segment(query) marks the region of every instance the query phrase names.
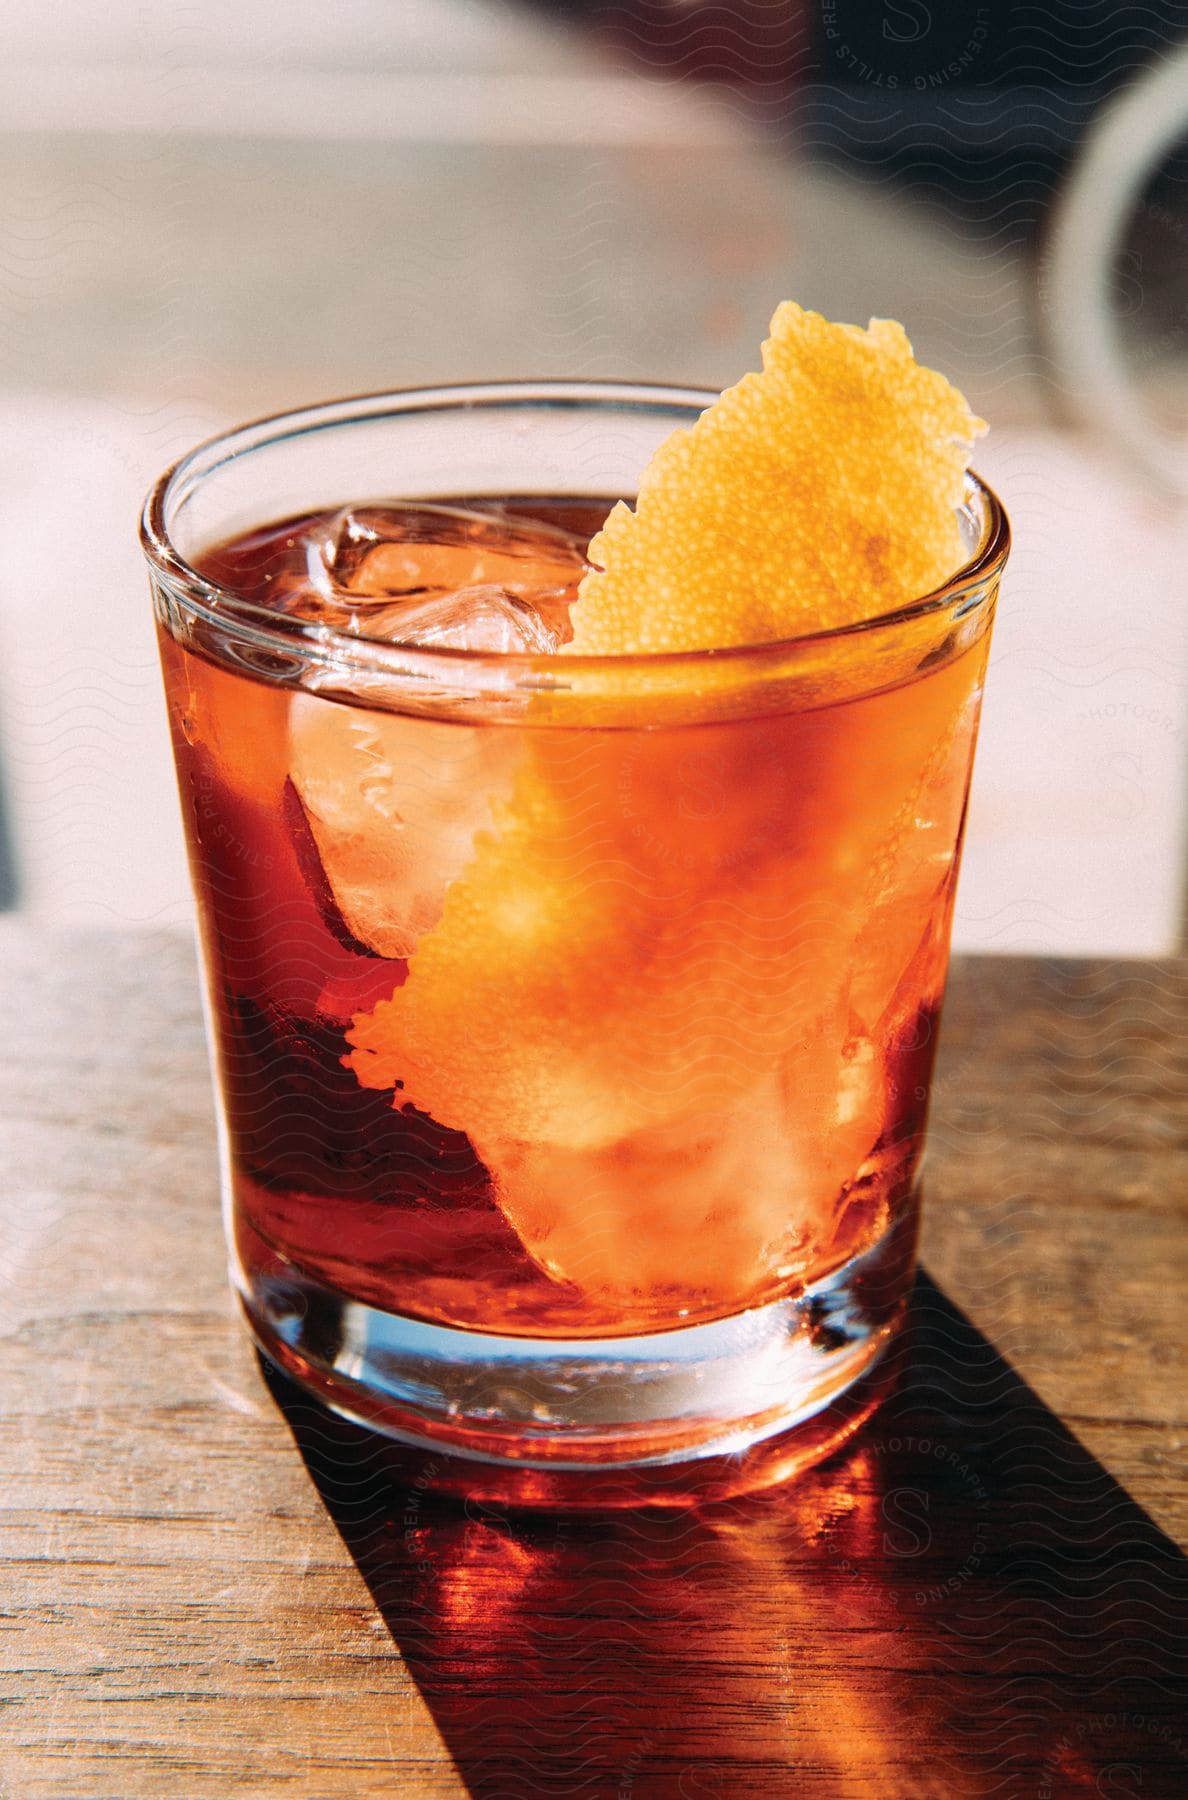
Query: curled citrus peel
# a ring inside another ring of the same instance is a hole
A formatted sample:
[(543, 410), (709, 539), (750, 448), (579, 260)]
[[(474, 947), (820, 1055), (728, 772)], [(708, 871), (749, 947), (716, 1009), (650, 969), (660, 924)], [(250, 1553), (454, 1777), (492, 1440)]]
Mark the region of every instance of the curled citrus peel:
[[(931, 658), (950, 625), (931, 617), (817, 643), (789, 677), (784, 704), (740, 705), (730, 658), (696, 663), (696, 690), (629, 721), (670, 731), (517, 732), (521, 762), (473, 839), (473, 858), (447, 886), (439, 919), (416, 940), (403, 986), (351, 1024), (346, 1060), (359, 1081), (468, 1134), (490, 1172), (503, 1213), (537, 1263), (610, 1308), (668, 1290), (707, 1310), (821, 1261), (838, 1230), (838, 1201), (881, 1135), (887, 1094), (881, 1053), (900, 982), (951, 871), (974, 716), (975, 671), (946, 657), (904, 710), (891, 690)], [(662, 445), (643, 474), (635, 511), (618, 505), (593, 543), (564, 654), (629, 655), (769, 643), (877, 618), (941, 587), (965, 559), (959, 520), (969, 447), (982, 426), (944, 377), (918, 367), (899, 325), (837, 326), (789, 304), (777, 310), (763, 365)], [(604, 663), (588, 689), (592, 727), (616, 701), (616, 670)], [(677, 803), (681, 774), (722, 801)], [(822, 702), (874, 694), (842, 722)]]
[(788, 301), (774, 313), (761, 369), (722, 394), (689, 429), (676, 430), (657, 450), (643, 473), (634, 509), (618, 503), (589, 548), (594, 569), (583, 578), (572, 614), (574, 638), (561, 654), (646, 654), (760, 644), (851, 624), (893, 611), (943, 585), (965, 559), (959, 521), (971, 444), (986, 428), (946, 378), (916, 363), (902, 325), (873, 319), (867, 329), (833, 323)]

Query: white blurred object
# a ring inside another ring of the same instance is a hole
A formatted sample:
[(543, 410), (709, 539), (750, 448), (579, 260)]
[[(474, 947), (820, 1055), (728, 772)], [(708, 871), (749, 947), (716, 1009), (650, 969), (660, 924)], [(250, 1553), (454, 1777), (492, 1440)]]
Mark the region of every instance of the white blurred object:
[(76, 134), (149, 134), (223, 141), (307, 138), (359, 142), (672, 145), (738, 142), (740, 127), (705, 92), (686, 83), (661, 82), (584, 57), (560, 22), (470, 0), (341, 0), (331, 14), (319, 0), (287, 0), (280, 30), (276, 11), (225, 0), (205, 0), (200, 12), (70, 0), (53, 11), (18, 0), (5, 16), (6, 84), (0, 131)]
[(145, 569), (135, 534), (140, 502), (154, 473), (215, 424), (196, 413), (140, 419), (110, 404), (43, 397), (0, 398), (0, 748), (16, 861), (17, 904), (31, 916), (47, 920), (114, 925), (186, 923), (190, 916), (186, 868)]
[(1069, 433), (995, 430), (979, 449), (978, 466), (1008, 507), (1015, 538), (995, 628), (954, 938), (961, 948), (1012, 953), (1164, 955), (1178, 947), (1183, 890), (1188, 732), (1188, 609), (1184, 605), (1184, 569), (1188, 562), (1188, 513), (1118, 480), (1109, 457)]
[(1188, 497), (1188, 436), (1167, 430), (1144, 404), (1124, 354), (1112, 291), (1113, 272), (1128, 226), (1148, 184), (1188, 131), (1188, 39), (1127, 86), (1098, 116), (1059, 196), (1054, 214), (1046, 285), (1050, 347), (1067, 405), (1074, 416), (1117, 442), (1161, 490)]

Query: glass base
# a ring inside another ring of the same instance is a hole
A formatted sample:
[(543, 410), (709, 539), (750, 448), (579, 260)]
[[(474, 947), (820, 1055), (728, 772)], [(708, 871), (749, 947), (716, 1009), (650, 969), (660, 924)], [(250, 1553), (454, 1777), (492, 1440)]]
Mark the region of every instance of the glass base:
[(693, 1499), (769, 1485), (824, 1457), (855, 1430), (882, 1397), (893, 1373), (883, 1353), (901, 1321), (915, 1261), (915, 1206), (873, 1246), (799, 1295), (708, 1324), (639, 1336), (595, 1339), (546, 1339), (487, 1334), (426, 1323), (350, 1300), (292, 1266), (284, 1276), (239, 1273), (237, 1284), (250, 1327), (265, 1355), (336, 1412), (438, 1459), (427, 1485), (525, 1505), (599, 1506)]

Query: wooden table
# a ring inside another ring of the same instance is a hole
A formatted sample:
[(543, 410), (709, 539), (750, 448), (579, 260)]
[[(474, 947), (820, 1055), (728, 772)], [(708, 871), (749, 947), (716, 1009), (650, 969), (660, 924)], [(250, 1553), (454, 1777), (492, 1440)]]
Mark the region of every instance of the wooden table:
[(5, 1183), (0, 1261), (4, 1428), (0, 1787), (4, 1800), (169, 1800), (563, 1795), (700, 1800), (796, 1795), (832, 1800), (1188, 1795), (1183, 1638), (1188, 1490), (1183, 1461), (1188, 970), (1173, 965), (974, 961), (955, 971), (936, 1104), (925, 1262), (905, 1384), (845, 1454), (783, 1491), (698, 1514), (536, 1519), (433, 1501), (420, 1476), (264, 1375), (239, 1328), (224, 1284), (210, 1102), (191, 947), (179, 936), (40, 936), (11, 923), (0, 934), (6, 1013), (0, 1057)]

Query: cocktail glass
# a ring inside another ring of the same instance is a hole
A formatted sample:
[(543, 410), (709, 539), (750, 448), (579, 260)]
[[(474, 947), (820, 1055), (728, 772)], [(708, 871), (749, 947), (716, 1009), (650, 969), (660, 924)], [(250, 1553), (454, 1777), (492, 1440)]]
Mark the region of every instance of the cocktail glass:
[(780, 1477), (824, 1455), (855, 1429), (885, 1388), (915, 1266), (920, 1162), (963, 824), (994, 602), (1009, 543), (1001, 504), (972, 476), (961, 521), (969, 560), (941, 590), (863, 625), (743, 649), (610, 658), (458, 647), (458, 632), (402, 644), (399, 607), (384, 616), (382, 639), (359, 635), (358, 621), (235, 578), (254, 539), (299, 560), (346, 506), (382, 537), (384, 503), (440, 508), (494, 508), (493, 542), (547, 521), (539, 569), (527, 545), (525, 591), (557, 581), (548, 550), (560, 522), (584, 541), (614, 497), (629, 497), (653, 449), (714, 396), (640, 385), (531, 383), (365, 396), (261, 421), (199, 447), (163, 476), (147, 499), (143, 523), (195, 893), (221, 1126), (224, 1207), (233, 1282), (258, 1345), (293, 1378), (340, 1412), (462, 1467), (471, 1489), (536, 1504), (593, 1504), (728, 1491)]

